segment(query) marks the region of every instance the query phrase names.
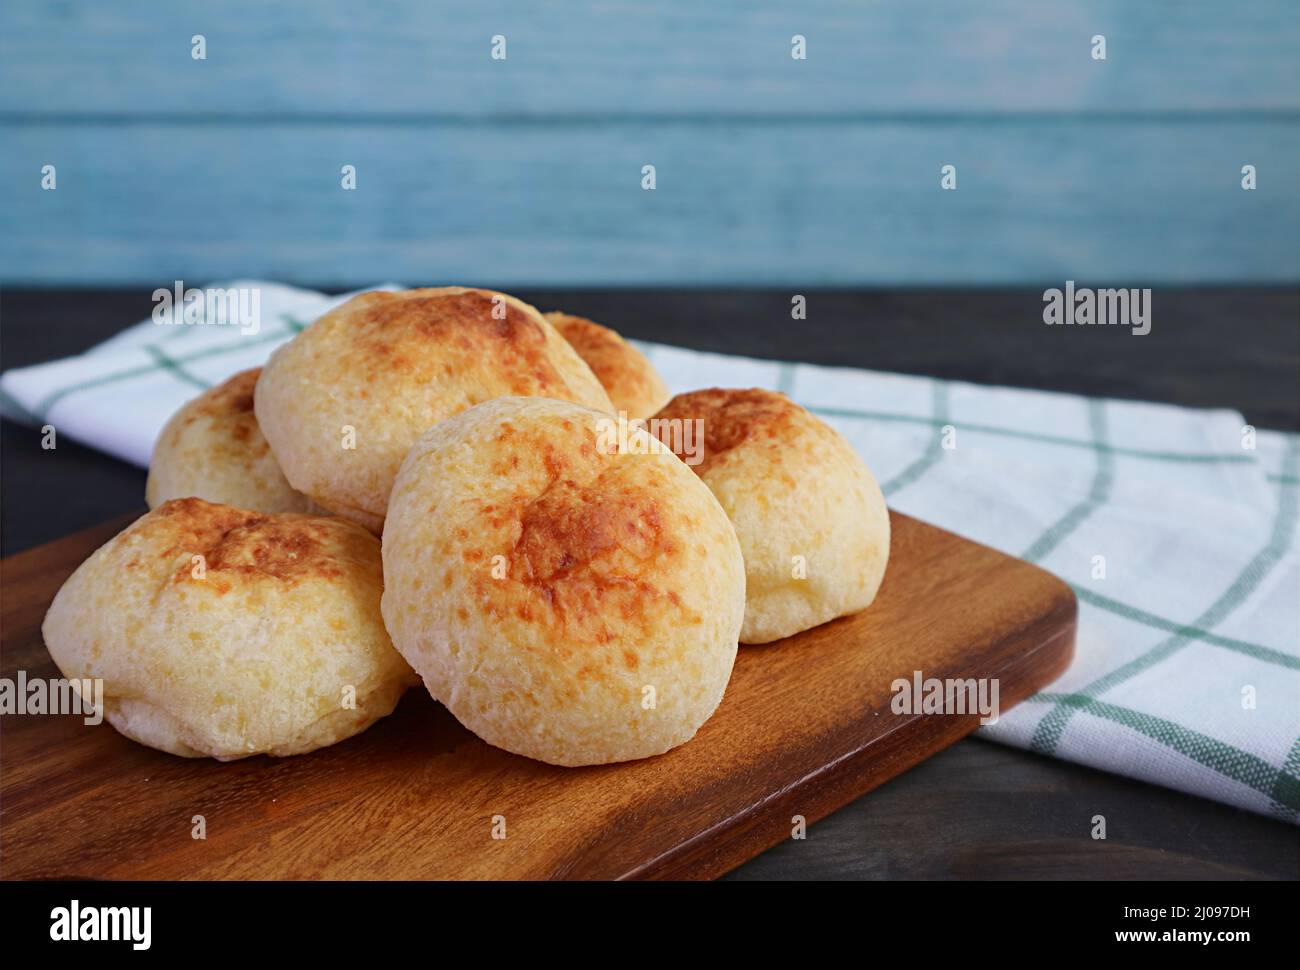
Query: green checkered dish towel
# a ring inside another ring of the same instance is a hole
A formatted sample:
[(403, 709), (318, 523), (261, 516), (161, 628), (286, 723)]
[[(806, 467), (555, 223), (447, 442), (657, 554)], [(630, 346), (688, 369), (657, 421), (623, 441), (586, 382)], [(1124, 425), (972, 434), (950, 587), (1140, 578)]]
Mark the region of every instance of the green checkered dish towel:
[[(868, 461), (892, 507), (1040, 565), (1070, 582), (1080, 601), (1077, 658), (1063, 678), (979, 731), (992, 740), (1185, 791), (1295, 823), (1300, 819), (1300, 562), (1296, 547), (1300, 475), (1300, 435), (1248, 430), (1240, 413), (981, 386), (860, 370), (755, 360), (641, 344), (674, 391), (713, 386), (778, 388), (840, 430)], [(148, 320), (80, 357), (10, 372), (0, 377), (0, 406), (6, 416), (58, 432), (143, 466), (168, 415), (188, 398), (241, 369), (252, 367), (338, 299), (267, 283), (237, 283), (260, 291), (259, 327), (157, 325)]]

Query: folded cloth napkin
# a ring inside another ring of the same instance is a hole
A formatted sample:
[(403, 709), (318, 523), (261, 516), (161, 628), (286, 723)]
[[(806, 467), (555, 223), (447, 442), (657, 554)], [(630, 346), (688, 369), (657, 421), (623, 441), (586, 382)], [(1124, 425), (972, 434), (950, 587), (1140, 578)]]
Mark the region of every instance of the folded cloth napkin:
[[(270, 282), (239, 280), (194, 290), (195, 299), (159, 301), (159, 316), (131, 327), (79, 356), (5, 372), (0, 378), (0, 416), (39, 426), (51, 424), (57, 432), (134, 464), (147, 467), (154, 443), (167, 420), (188, 399), (240, 371), (263, 364), (272, 351), (323, 313), (356, 294), (331, 296)], [(228, 297), (221, 301), (199, 298), (197, 294), (218, 291)], [(399, 289), (396, 285), (386, 284), (366, 289)], [(195, 308), (187, 322), (186, 306)]]
[[(640, 344), (675, 392), (706, 386), (766, 387), (783, 391), (840, 430), (864, 456), (894, 508), (1043, 566), (1071, 583), (1081, 601), (1076, 660), (1060, 680), (979, 731), (984, 737), (1300, 823), (1300, 557), (1297, 553), (1297, 507), (1300, 500), (1300, 435), (1248, 430), (1241, 414), (941, 381), (917, 377), (707, 354), (663, 345)], [(172, 411), (200, 390), (265, 360), (268, 353), (342, 298), (247, 280), (222, 286), (260, 291), (259, 327), (142, 323), (80, 357), (7, 372), (0, 379), (0, 414), (43, 426), (144, 466), (155, 438)]]

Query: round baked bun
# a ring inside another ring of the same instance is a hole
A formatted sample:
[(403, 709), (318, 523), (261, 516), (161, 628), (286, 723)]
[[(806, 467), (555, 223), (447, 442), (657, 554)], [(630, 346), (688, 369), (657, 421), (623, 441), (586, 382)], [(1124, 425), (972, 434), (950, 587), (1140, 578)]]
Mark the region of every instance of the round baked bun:
[(411, 444), (429, 427), (485, 400), (508, 395), (536, 395), (575, 401), (603, 410), (611, 410), (609, 399), (587, 365), (536, 309), (512, 297), (484, 290), (451, 287), (361, 294), (321, 317), (272, 355), (256, 385), (255, 407), (258, 420), (289, 482), (323, 507), (355, 520), (380, 533), (394, 476)]
[(122, 734), (146, 745), (181, 756), (231, 760), (262, 753), (279, 756), (304, 753), (346, 739), (391, 712), (402, 692), (418, 680), (392, 646), (380, 616), (382, 573), (379, 541), (358, 525), (337, 517), (255, 513), (190, 497), (167, 502), (145, 515), (94, 553), (62, 586), (41, 628), (50, 654), (67, 679), (103, 678), (104, 717)]
[(558, 312), (549, 312), (546, 317), (589, 366), (606, 391), (615, 410), (625, 412), (629, 418), (647, 418), (664, 405), (670, 396), (667, 386), (646, 357), (615, 331), (585, 318)]
[(195, 497), (248, 510), (267, 512), (313, 512), (309, 498), (291, 488), (260, 429), (254, 411), (254, 388), (261, 368), (254, 368), (237, 374), (186, 403), (167, 422), (155, 443), (146, 484), (146, 502), (151, 509), (173, 498)]
[[(741, 643), (767, 643), (866, 608), (873, 601), (883, 577), (889, 553), (890, 521), (884, 498), (872, 474), (848, 442), (833, 429), (780, 393), (760, 389), (732, 390), (708, 389), (675, 396), (649, 423), (650, 430), (690, 464), (715, 495), (735, 527), (745, 560), (747, 598)], [(702, 428), (702, 440), (684, 433)]]
[(685, 465), (640, 429), (621, 436), (608, 430), (613, 418), (571, 403), (535, 398), (503, 398), (479, 405), (431, 429), (412, 447), (396, 480), (383, 537), (385, 587), (382, 612), (396, 645), (438, 699), (469, 729), (492, 745), (545, 762), (570, 766), (610, 763), (656, 755), (690, 739), (720, 703), (734, 662), (744, 605), (744, 568), (734, 531), (715, 499)]

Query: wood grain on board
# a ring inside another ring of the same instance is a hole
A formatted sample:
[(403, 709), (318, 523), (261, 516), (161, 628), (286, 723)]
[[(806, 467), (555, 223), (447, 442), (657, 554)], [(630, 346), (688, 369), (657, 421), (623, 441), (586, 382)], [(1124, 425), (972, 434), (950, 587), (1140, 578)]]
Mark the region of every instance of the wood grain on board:
[[(811, 823), (972, 731), (979, 716), (892, 714), (890, 682), (919, 670), (928, 678), (997, 678), (1003, 711), (1060, 674), (1073, 654), (1076, 604), (1070, 588), (1041, 569), (896, 513), (892, 559), (881, 593), (870, 610), (768, 646), (742, 647), (723, 703), (693, 741), (662, 756), (628, 764), (575, 769), (553, 767), (506, 753), (476, 739), (418, 687), (407, 694), (395, 713), (356, 738), (309, 755), (284, 759), (259, 757), (231, 763), (177, 758), (128, 741), (106, 724), (88, 726), (77, 716), (7, 715), (0, 740), (0, 838), (4, 878), (704, 878), (716, 876), (791, 835), (794, 815)], [(38, 630), (48, 604), (61, 582), (90, 552), (126, 523), (124, 519), (0, 561), (4, 677), (57, 677)], [(206, 840), (191, 837), (196, 814), (206, 819)], [(496, 816), (505, 816), (507, 838), (492, 838)]]

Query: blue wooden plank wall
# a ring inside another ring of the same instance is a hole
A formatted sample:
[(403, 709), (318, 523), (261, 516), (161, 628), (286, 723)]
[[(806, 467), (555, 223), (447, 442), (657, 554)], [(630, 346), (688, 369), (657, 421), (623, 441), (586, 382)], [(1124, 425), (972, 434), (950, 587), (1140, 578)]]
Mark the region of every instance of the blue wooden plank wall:
[[(1295, 0), (830, 0), (809, 5), (769, 0), (512, 3), (348, 2), (5, 0), (0, 26), (0, 283), (142, 284), (251, 275), (339, 286), (389, 280), (533, 285), (684, 284), (898, 285), (1043, 283), (1067, 279), (1163, 283), (1292, 282), (1300, 278), (1300, 10)], [(941, 189), (941, 166), (956, 166), (957, 189)], [(57, 190), (42, 190), (42, 166), (56, 166)], [(340, 187), (342, 165), (356, 166), (356, 190)], [(791, 37), (806, 37), (806, 60), (791, 58)], [(656, 189), (641, 188), (644, 164), (656, 165)], [(206, 60), (191, 58), (193, 35), (205, 36)], [(1242, 166), (1255, 166), (1256, 189), (1242, 190)], [(491, 58), (494, 34), (506, 37), (506, 59)], [(1106, 60), (1092, 58), (1096, 34), (1106, 36)]]

